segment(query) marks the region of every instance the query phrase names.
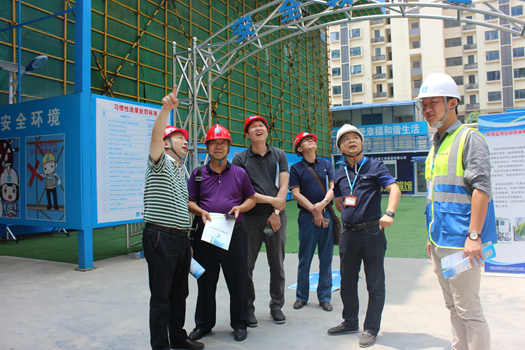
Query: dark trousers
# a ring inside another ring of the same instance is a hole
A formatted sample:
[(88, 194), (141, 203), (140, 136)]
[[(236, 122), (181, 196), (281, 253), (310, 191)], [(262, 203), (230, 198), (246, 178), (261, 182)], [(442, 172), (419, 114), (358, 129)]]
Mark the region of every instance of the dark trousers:
[(56, 209), (58, 208), (57, 195), (57, 191), (56, 187), (50, 189), (46, 188), (47, 201), (48, 205), (47, 208), (50, 209), (52, 205), (51, 202), (51, 195), (53, 196), (54, 204), (54, 205)]
[(145, 257), (148, 264), (149, 284), (151, 293), (149, 322), (152, 350), (170, 350), (169, 344), (184, 342), (187, 338), (187, 334), (183, 327), (185, 322), (186, 300), (189, 292), (188, 287), (188, 277), (191, 260), (191, 254), (189, 238), (151, 229), (144, 228), (142, 240)]
[(384, 230), (380, 230), (379, 225), (360, 231), (343, 231), (340, 238), (340, 251), (341, 265), (340, 269), (341, 273), (341, 296), (343, 304), (343, 316), (345, 323), (348, 327), (357, 327), (359, 324), (358, 319), (359, 311), (358, 288), (359, 273), (362, 261), (364, 264), (364, 268), (367, 288), (369, 298), (367, 311), (363, 329), (368, 330), (375, 335), (379, 332), (382, 313), (385, 301), (385, 285), (384, 258), (387, 244)]
[(270, 270), (270, 293), (271, 299), (269, 303), (270, 310), (277, 310), (282, 308), (284, 304), (285, 281), (284, 262), (285, 254), (286, 232), (287, 218), (285, 212), (281, 211), (280, 215), (281, 225), (280, 229), (269, 237), (262, 231), (267, 224), (268, 217), (263, 215), (244, 215), (243, 219), (243, 223), (246, 234), (248, 247), (248, 302), (250, 314), (254, 314), (255, 310), (254, 302), (256, 297), (253, 279), (253, 272), (258, 255), (264, 241), (267, 252), (267, 259)]
[(198, 286), (198, 294), (195, 317), (196, 328), (210, 332), (216, 323), (216, 292), (221, 266), (230, 296), (230, 325), (234, 330), (247, 328), (248, 320), (247, 268), (247, 248), (245, 231), (242, 225), (238, 225), (233, 232), (231, 241), (228, 251), (201, 240), (203, 228), (201, 225), (195, 235), (195, 242), (194, 259), (202, 265), (205, 271), (201, 277), (197, 280)]

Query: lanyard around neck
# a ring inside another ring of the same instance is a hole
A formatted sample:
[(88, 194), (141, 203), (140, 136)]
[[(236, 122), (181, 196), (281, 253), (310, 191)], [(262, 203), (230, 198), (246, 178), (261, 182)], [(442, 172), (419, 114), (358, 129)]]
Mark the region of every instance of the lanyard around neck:
[[(367, 157), (365, 155), (362, 160), (362, 162), (358, 169), (357, 168), (356, 174), (354, 178), (354, 180), (352, 183), (350, 180), (347, 169), (347, 165), (344, 167), (349, 185), (351, 190), (351, 195), (353, 194), (353, 190), (355, 185), (356, 180), (360, 171), (362, 167), (366, 162), (367, 161)], [(357, 164), (355, 164), (354, 168), (355, 170), (355, 168)]]

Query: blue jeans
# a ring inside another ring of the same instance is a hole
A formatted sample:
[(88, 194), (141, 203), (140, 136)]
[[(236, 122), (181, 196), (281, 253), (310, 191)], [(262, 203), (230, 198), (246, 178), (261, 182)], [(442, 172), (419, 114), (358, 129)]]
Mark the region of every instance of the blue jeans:
[(319, 268), (319, 279), (317, 293), (319, 302), (331, 302), (332, 276), (331, 269), (332, 265), (334, 241), (333, 234), (333, 219), (332, 214), (328, 211), (322, 214), (324, 217), (330, 219), (330, 223), (328, 228), (318, 227), (312, 221), (314, 216), (309, 212), (301, 209), (298, 217), (299, 235), (299, 260), (296, 298), (307, 303), (309, 296), (309, 276), (311, 263), (317, 246), (318, 246)]
[(346, 231), (343, 229), (340, 239), (341, 277), (341, 296), (343, 304), (343, 317), (345, 321), (345, 325), (353, 328), (359, 325), (358, 317), (359, 313), (358, 286), (359, 274), (362, 261), (363, 262), (369, 299), (367, 311), (363, 329), (368, 330), (375, 335), (379, 332), (382, 312), (385, 301), (385, 285), (384, 258), (387, 244), (384, 230), (380, 230), (379, 225), (360, 231)]

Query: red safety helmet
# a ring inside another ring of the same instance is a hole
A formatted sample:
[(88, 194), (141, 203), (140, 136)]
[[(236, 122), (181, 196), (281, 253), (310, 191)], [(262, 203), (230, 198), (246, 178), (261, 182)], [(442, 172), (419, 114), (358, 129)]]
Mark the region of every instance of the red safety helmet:
[(264, 123), (268, 131), (269, 127), (269, 125), (265, 118), (255, 115), (251, 115), (245, 120), (244, 125), (244, 133), (247, 133), (247, 130), (250, 124), (255, 121), (260, 121)]
[(297, 149), (300, 145), (301, 142), (304, 138), (309, 136), (314, 138), (314, 141), (317, 142), (317, 136), (314, 134), (313, 134), (306, 132), (302, 132), (298, 134), (294, 140), (294, 148), (296, 153), (299, 154), (297, 151)]
[(208, 141), (219, 139), (223, 139), (228, 140), (230, 144), (232, 143), (232, 139), (230, 134), (228, 130), (219, 124), (216, 124), (208, 130), (205, 141), (206, 146), (208, 143)]
[(180, 129), (173, 126), (166, 126), (166, 127), (163, 138), (164, 139), (170, 135), (175, 132), (181, 132), (185, 138), (187, 141), (189, 137), (189, 133), (188, 131), (184, 129)]

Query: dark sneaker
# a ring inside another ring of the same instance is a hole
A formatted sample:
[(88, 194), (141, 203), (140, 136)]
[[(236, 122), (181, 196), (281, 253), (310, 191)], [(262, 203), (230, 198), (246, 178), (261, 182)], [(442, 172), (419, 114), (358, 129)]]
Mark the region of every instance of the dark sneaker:
[(373, 335), (369, 330), (365, 330), (362, 335), (359, 342), (359, 346), (362, 348), (366, 348), (371, 346), (375, 344), (376, 340), (376, 335)]
[(349, 327), (344, 324), (344, 322), (341, 323), (341, 324), (335, 327), (329, 329), (327, 332), (328, 335), (339, 335), (352, 333), (356, 333), (360, 330), (358, 326), (354, 327)]
[(211, 332), (212, 331), (202, 329), (200, 328), (196, 328), (189, 334), (188, 338), (193, 341), (195, 341), (202, 338), (205, 335)]
[(326, 301), (322, 302), (321, 301), (319, 305), (324, 309), (322, 310), (329, 312), (333, 310), (333, 308), (330, 302)]
[(254, 314), (250, 314), (249, 317), (249, 319), (248, 326), (253, 328), (258, 326), (258, 322)]
[(183, 342), (172, 344), (170, 345), (170, 349), (184, 349), (197, 350), (204, 349), (205, 345), (203, 343), (195, 341), (189, 340), (191, 339), (187, 339)]
[(283, 312), (279, 309), (275, 310), (271, 310), (270, 313), (271, 317), (276, 324), (283, 324), (286, 322), (286, 318)]
[(296, 300), (293, 305), (293, 309), (301, 309), (305, 304), (306, 306), (306, 302), (300, 300)]

